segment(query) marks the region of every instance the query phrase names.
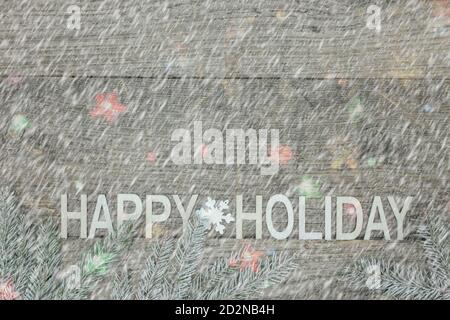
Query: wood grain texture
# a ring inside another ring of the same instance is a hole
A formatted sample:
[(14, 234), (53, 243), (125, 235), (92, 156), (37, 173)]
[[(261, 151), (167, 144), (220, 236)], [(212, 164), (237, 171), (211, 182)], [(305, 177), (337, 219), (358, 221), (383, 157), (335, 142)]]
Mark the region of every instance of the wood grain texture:
[[(168, 79), (162, 83), (155, 79), (103, 79), (81, 78), (74, 79), (36, 78), (30, 77), (18, 88), (5, 86), (2, 95), (4, 103), (3, 148), (4, 180), (19, 189), (26, 205), (44, 214), (59, 215), (60, 195), (67, 192), (70, 196), (70, 208), (79, 208), (79, 192), (88, 194), (91, 210), (99, 193), (107, 194), (114, 212), (117, 193), (132, 192), (144, 198), (146, 194), (170, 194), (225, 197), (230, 200), (233, 213), (235, 194), (244, 194), (245, 210), (254, 211), (255, 195), (263, 195), (265, 204), (271, 195), (281, 193), (290, 196), (296, 208), (297, 200), (293, 190), (305, 175), (318, 178), (323, 195), (350, 195), (360, 198), (367, 216), (373, 196), (396, 195), (401, 202), (407, 196), (415, 196), (414, 208), (409, 216), (413, 221), (445, 206), (445, 196), (448, 192), (448, 162), (447, 125), (449, 112), (447, 80), (433, 91), (427, 91), (420, 80), (405, 83), (390, 80), (356, 81), (343, 88), (334, 81), (306, 80), (284, 81), (263, 79), (257, 80), (236, 80)], [(192, 129), (193, 120), (202, 120), (203, 129), (216, 128), (223, 130), (231, 128), (279, 129), (281, 143), (293, 148), (293, 159), (274, 176), (263, 176), (257, 166), (246, 164), (238, 166), (214, 165), (194, 165), (176, 166), (170, 159), (170, 152), (176, 143), (169, 140), (175, 128)], [(89, 113), (95, 106), (95, 93), (116, 91), (127, 109), (113, 125), (102, 119), (92, 118)], [(8, 127), (14, 114), (25, 114), (33, 125), (22, 137), (8, 137)], [(309, 228), (323, 230), (323, 199), (308, 202)], [(345, 104), (356, 95), (362, 98), (364, 111), (358, 120), (352, 122)], [(333, 162), (350, 149), (357, 167), (333, 167)], [(423, 112), (423, 105), (431, 100), (437, 108), (433, 113)], [(171, 220), (174, 227), (179, 227), (182, 221), (175, 209)], [(158, 155), (155, 165), (146, 161), (147, 152), (154, 152)], [(377, 157), (378, 164), (372, 167), (367, 164), (368, 157)], [(285, 215), (281, 213), (275, 222), (285, 224)], [(78, 192), (75, 187), (76, 182), (81, 182), (84, 188)], [(256, 96), (265, 106), (252, 103)], [(390, 223), (396, 223), (391, 213)], [(12, 162), (17, 170), (10, 170)]]
[[(297, 221), (292, 235), (285, 243), (271, 240), (263, 222), (263, 240), (235, 240), (235, 227), (227, 228), (224, 237), (210, 236), (204, 258), (206, 264), (219, 256), (225, 258), (245, 243), (251, 243), (258, 249), (299, 253), (299, 268), (285, 284), (264, 293), (266, 298), (288, 298), (351, 299), (385, 298), (373, 291), (355, 291), (337, 281), (337, 272), (360, 256), (383, 256), (408, 263), (423, 264), (422, 251), (411, 233), (424, 216), (443, 214), (448, 219), (449, 144), (450, 87), (449, 74), (450, 22), (434, 1), (352, 1), (348, 0), (246, 1), (119, 1), (102, 0), (82, 1), (81, 31), (67, 30), (67, 8), (72, 1), (22, 1), (2, 0), (0, 4), (0, 120), (0, 173), (2, 184), (11, 186), (31, 215), (60, 219), (60, 194), (70, 194), (69, 206), (75, 210), (79, 207), (79, 193), (89, 194), (89, 217), (98, 194), (106, 194), (114, 217), (117, 193), (184, 195), (199, 194), (202, 200), (207, 196), (231, 200), (230, 212), (234, 215), (234, 195), (244, 194), (245, 211), (255, 211), (255, 195), (263, 195), (265, 205), (270, 196), (278, 193), (287, 194), (297, 204), (293, 190), (305, 174), (317, 178), (323, 195), (350, 195), (361, 200), (366, 218), (374, 195), (404, 197), (414, 196), (413, 208), (408, 217), (408, 237), (402, 242), (368, 241), (357, 240), (340, 242), (298, 241)], [(292, 148), (295, 157), (274, 176), (262, 176), (256, 166), (187, 165), (179, 168), (168, 159), (174, 143), (169, 140), (175, 128), (192, 129), (193, 120), (202, 121), (204, 128), (279, 129), (281, 143)], [(96, 93), (116, 92), (127, 110), (112, 124), (88, 114), (94, 108)], [(79, 239), (75, 223), (65, 244), (66, 264), (73, 264), (88, 242)], [(322, 231), (324, 223), (322, 200), (308, 202), (307, 230)], [(139, 239), (125, 260), (135, 273), (142, 266), (149, 240)], [(366, 28), (366, 9), (371, 3), (382, 6), (382, 28), (380, 34)], [(182, 220), (175, 208), (169, 221), (158, 226), (159, 233), (179, 235)], [(10, 135), (11, 122), (16, 115), (26, 115), (31, 125), (22, 135)], [(359, 96), (363, 109), (357, 119), (351, 119), (347, 103)], [(274, 219), (276, 226), (286, 225), (285, 215), (281, 211)], [(333, 165), (344, 155), (353, 159), (354, 164)], [(253, 226), (245, 225), (244, 237), (253, 238)], [(150, 151), (158, 156), (155, 164), (145, 159)], [(396, 223), (389, 210), (389, 227), (395, 229)], [(370, 158), (376, 159), (376, 165), (367, 164)], [(432, 112), (425, 111), (426, 104), (432, 106)]]
[[(213, 77), (348, 78), (447, 78), (449, 65), (450, 21), (444, 9), (435, 6), (438, 1), (412, 0), (391, 1), (383, 0), (372, 1), (332, 0), (319, 1), (305, 0), (267, 1), (263, 0), (215, 1), (178, 0), (174, 1), (81, 1), (81, 30), (69, 30), (66, 26), (70, 16), (66, 11), (73, 1), (56, 1), (40, 0), (17, 3), (12, 0), (3, 0), (1, 4), (0, 34), (1, 38), (0, 75), (15, 73), (30, 75), (60, 76), (64, 75), (154, 77), (168, 76), (181, 77)], [(382, 7), (382, 27), (379, 33), (366, 27), (367, 9), (372, 3)]]
[[(228, 259), (246, 244), (250, 244), (258, 250), (265, 252), (280, 251), (297, 256), (299, 267), (289, 278), (286, 282), (275, 288), (266, 290), (263, 294), (263, 298), (272, 299), (374, 299), (378, 298), (389, 299), (389, 297), (381, 295), (378, 291), (369, 290), (357, 291), (340, 279), (339, 272), (358, 258), (365, 257), (380, 257), (389, 258), (393, 261), (419, 266), (424, 262), (421, 260), (422, 252), (419, 244), (411, 241), (406, 242), (364, 241), (346, 241), (336, 242), (312, 241), (296, 241), (250, 240), (209, 239), (202, 258), (202, 265), (207, 267), (217, 259)], [(123, 262), (118, 268), (126, 266), (134, 277), (139, 277), (152, 241), (140, 239), (136, 241), (135, 245), (123, 258)], [(76, 264), (83, 249), (86, 249), (90, 242), (75, 240), (67, 240), (64, 250), (67, 258), (64, 263), (68, 265)], [(98, 298), (102, 298), (110, 290), (109, 279), (100, 285)]]

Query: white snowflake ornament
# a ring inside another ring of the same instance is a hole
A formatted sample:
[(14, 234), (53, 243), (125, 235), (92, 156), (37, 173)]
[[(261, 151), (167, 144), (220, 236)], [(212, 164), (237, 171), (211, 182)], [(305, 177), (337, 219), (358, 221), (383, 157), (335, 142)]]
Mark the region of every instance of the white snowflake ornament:
[(228, 201), (217, 201), (208, 197), (208, 199), (202, 208), (196, 211), (197, 214), (208, 230), (210, 230), (213, 225), (215, 226), (215, 231), (221, 233), (219, 234), (224, 234), (225, 227), (221, 222), (229, 223), (235, 220), (230, 214), (224, 214), (224, 210), (226, 210), (229, 208)]

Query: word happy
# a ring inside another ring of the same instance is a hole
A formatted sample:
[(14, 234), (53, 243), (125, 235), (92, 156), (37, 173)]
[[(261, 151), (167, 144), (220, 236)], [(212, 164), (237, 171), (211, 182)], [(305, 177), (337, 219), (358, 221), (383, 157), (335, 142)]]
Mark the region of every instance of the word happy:
[[(294, 231), (295, 220), (297, 220), (298, 236), (300, 240), (332, 240), (332, 230), (334, 224), (336, 240), (353, 240), (359, 237), (363, 232), (364, 216), (360, 202), (355, 197), (343, 197), (339, 196), (335, 198), (335, 223), (332, 222), (332, 196), (326, 196), (324, 200), (324, 230), (320, 232), (306, 231), (306, 197), (298, 196), (298, 219), (295, 219), (294, 207), (289, 198), (281, 194), (270, 196), (265, 207), (265, 224), (271, 236), (278, 240), (287, 239)], [(152, 238), (153, 224), (167, 221), (173, 212), (172, 203), (167, 195), (146, 195), (145, 203), (135, 194), (118, 194), (117, 199), (117, 225), (118, 229), (125, 221), (138, 220), (144, 212), (145, 205), (145, 238)], [(68, 198), (65, 193), (61, 198), (61, 238), (67, 238), (68, 220), (76, 220), (80, 221), (80, 238), (94, 238), (98, 229), (104, 229), (110, 232), (114, 231), (108, 203), (105, 195), (98, 195), (89, 231), (87, 225), (88, 208), (87, 195), (81, 195), (81, 211), (75, 212), (68, 212)], [(254, 223), (256, 228), (255, 235), (256, 239), (261, 239), (263, 222), (263, 199), (261, 195), (256, 196), (256, 207), (255, 212), (244, 212), (243, 195), (236, 195), (235, 206), (235, 219), (230, 214), (224, 215), (220, 211), (228, 208), (228, 204), (223, 202), (219, 205), (212, 199), (207, 200), (210, 204), (208, 208), (215, 212), (208, 224), (215, 223), (217, 227), (223, 219), (228, 223), (235, 221), (236, 225), (236, 239), (243, 239), (243, 223)], [(364, 240), (370, 240), (373, 231), (379, 231), (383, 233), (386, 240), (391, 240), (391, 231), (388, 226), (382, 197), (374, 196), (364, 233)], [(405, 217), (411, 206), (412, 197), (407, 197), (400, 209), (393, 197), (388, 196), (386, 200), (393, 214), (397, 224), (396, 229), (397, 240), (402, 240), (404, 236), (403, 227)], [(198, 195), (191, 195), (187, 205), (183, 205), (181, 198), (177, 195), (172, 195), (172, 199), (184, 224), (187, 223), (197, 203)], [(287, 225), (281, 229), (274, 226), (273, 219), (274, 206), (281, 208), (281, 213), (286, 217)], [(347, 206), (352, 206), (352, 231), (344, 231), (344, 211)], [(126, 203), (134, 205), (134, 212), (125, 212)], [(154, 210), (154, 205), (158, 205), (158, 214)], [(223, 224), (221, 229), (215, 229), (223, 232)]]

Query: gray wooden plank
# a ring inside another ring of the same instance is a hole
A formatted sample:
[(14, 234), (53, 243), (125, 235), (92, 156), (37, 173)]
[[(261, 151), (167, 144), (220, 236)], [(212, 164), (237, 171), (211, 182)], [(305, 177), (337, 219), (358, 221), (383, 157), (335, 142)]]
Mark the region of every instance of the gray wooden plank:
[[(381, 0), (374, 1), (328, 0), (323, 1), (301, 0), (265, 1), (261, 0), (217, 1), (176, 0), (169, 3), (162, 1), (110, 1), (99, 0), (78, 2), (81, 8), (81, 27), (79, 31), (66, 28), (70, 16), (66, 11), (73, 1), (50, 1), (38, 0), (18, 3), (12, 0), (4, 0), (0, 4), (2, 14), (0, 21), (0, 75), (43, 75), (52, 76), (75, 75), (83, 76), (214, 77), (347, 78), (447, 78), (449, 72), (450, 22), (445, 8), (441, 8), (438, 1), (410, 0), (393, 1)], [(382, 9), (381, 32), (366, 28), (368, 6), (378, 4)]]
[[(162, 83), (156, 79), (30, 78), (18, 87), (3, 83), (1, 94), (3, 100), (2, 117), (2, 174), (4, 182), (15, 188), (26, 206), (43, 215), (60, 216), (60, 194), (69, 193), (70, 206), (74, 211), (79, 205), (77, 182), (83, 185), (82, 193), (88, 194), (91, 214), (98, 194), (107, 194), (114, 213), (117, 193), (158, 194), (200, 195), (202, 200), (209, 196), (231, 200), (231, 213), (234, 209), (235, 194), (243, 194), (246, 210), (255, 211), (255, 195), (263, 195), (265, 204), (270, 196), (279, 193), (288, 194), (297, 203), (293, 190), (306, 174), (320, 179), (322, 195), (351, 195), (361, 200), (366, 217), (374, 195), (406, 197), (415, 196), (414, 207), (409, 216), (412, 223), (428, 214), (442, 213), (448, 191), (448, 80), (431, 90), (422, 79), (405, 83), (389, 80), (356, 81), (342, 87), (333, 80), (286, 81), (262, 79), (232, 80), (170, 79)], [(274, 176), (263, 176), (256, 166), (187, 165), (180, 167), (167, 160), (174, 145), (169, 139), (174, 128), (191, 128), (194, 119), (202, 120), (205, 128), (275, 128), (280, 130), (280, 143), (292, 146), (294, 158)], [(115, 91), (127, 109), (113, 124), (88, 115), (95, 105), (95, 94)], [(324, 227), (322, 199), (308, 203), (307, 228), (319, 231)], [(26, 115), (32, 126), (21, 136), (11, 136), (10, 125), (16, 115)], [(350, 121), (346, 105), (356, 94), (362, 98), (364, 111), (358, 121)], [(347, 150), (354, 152), (355, 165), (336, 167), (332, 164)], [(182, 221), (175, 209), (167, 228), (178, 230)], [(156, 151), (158, 160), (154, 165), (145, 160), (149, 151)], [(431, 102), (436, 109), (432, 112), (424, 112), (423, 105)], [(377, 158), (379, 163), (373, 167), (368, 165), (368, 156)], [(285, 215), (281, 213), (274, 222), (285, 224)], [(265, 105), (252, 103), (257, 96)], [(247, 237), (253, 233), (251, 226), (247, 226)], [(396, 226), (390, 212), (390, 226)], [(298, 237), (297, 230), (292, 237)]]

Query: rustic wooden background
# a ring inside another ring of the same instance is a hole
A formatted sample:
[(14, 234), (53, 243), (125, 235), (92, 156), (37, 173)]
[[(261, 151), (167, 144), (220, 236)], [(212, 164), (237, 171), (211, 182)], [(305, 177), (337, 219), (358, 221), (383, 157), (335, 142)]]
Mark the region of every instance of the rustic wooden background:
[[(255, 195), (263, 195), (265, 200), (275, 193), (289, 193), (305, 174), (319, 179), (323, 195), (352, 195), (362, 200), (366, 217), (373, 196), (414, 196), (414, 207), (408, 218), (409, 236), (402, 242), (366, 241), (359, 240), (343, 242), (299, 241), (297, 231), (288, 242), (270, 240), (264, 225), (264, 240), (234, 241), (234, 224), (223, 237), (209, 239), (205, 260), (227, 255), (247, 242), (262, 250), (287, 250), (300, 254), (300, 267), (284, 285), (264, 292), (265, 298), (341, 298), (362, 299), (383, 297), (376, 291), (355, 291), (336, 279), (336, 273), (359, 256), (381, 256), (418, 264), (423, 262), (420, 247), (413, 237), (414, 226), (426, 215), (444, 214), (448, 218), (448, 126), (450, 107), (450, 11), (447, 1), (401, 0), (397, 1), (297, 0), (266, 1), (262, 0), (216, 1), (179, 0), (167, 1), (68, 1), (39, 0), (27, 1), (0, 0), (1, 146), (0, 160), (2, 184), (12, 187), (26, 208), (35, 215), (59, 218), (60, 194), (69, 192), (72, 208), (78, 208), (76, 183), (84, 185), (80, 192), (89, 195), (91, 210), (98, 194), (106, 194), (113, 205), (117, 193), (198, 195), (233, 200), (236, 194), (244, 194), (248, 211), (255, 207)], [(280, 129), (280, 143), (292, 146), (294, 158), (274, 176), (262, 176), (255, 166), (176, 166), (167, 161), (171, 149), (170, 136), (175, 127), (192, 129), (193, 120), (202, 120), (204, 128), (249, 128)], [(127, 109), (114, 124), (90, 117), (97, 93), (116, 91)], [(308, 229), (323, 230), (323, 208), (318, 201), (308, 205)], [(366, 10), (371, 3), (382, 7), (381, 32), (366, 28)], [(78, 260), (78, 251), (87, 244), (78, 239), (72, 225), (72, 236), (66, 241), (67, 263)], [(67, 7), (77, 3), (81, 8), (81, 30), (67, 30)], [(11, 136), (9, 127), (16, 114), (26, 115), (31, 125), (22, 136)], [(350, 121), (346, 104), (356, 95), (363, 101), (363, 112), (357, 120)], [(140, 239), (133, 249), (129, 261), (134, 268), (141, 264), (148, 240)], [(178, 232), (181, 221), (175, 209), (172, 219), (159, 227), (160, 233)], [(357, 165), (332, 167), (333, 159), (352, 153)], [(157, 154), (156, 164), (145, 161), (149, 151)], [(379, 160), (375, 166), (367, 166), (368, 156)], [(252, 229), (247, 228), (245, 234), (250, 237)]]

